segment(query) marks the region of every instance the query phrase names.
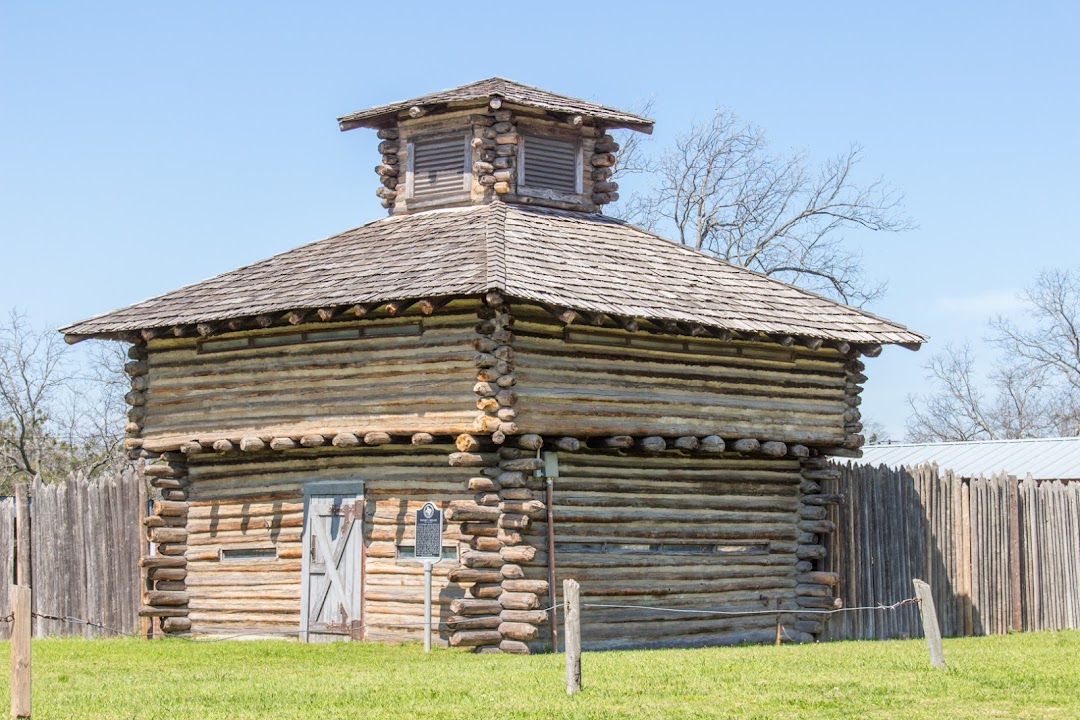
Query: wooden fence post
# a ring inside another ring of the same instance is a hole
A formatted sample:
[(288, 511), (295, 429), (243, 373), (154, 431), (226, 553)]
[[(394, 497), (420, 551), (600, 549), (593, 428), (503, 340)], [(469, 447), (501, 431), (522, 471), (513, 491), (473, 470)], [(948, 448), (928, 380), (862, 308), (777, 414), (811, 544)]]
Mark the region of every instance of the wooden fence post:
[(1012, 631), (1019, 632), (1023, 630), (1022, 615), (1021, 585), (1020, 540), (1019, 504), (1018, 481), (1016, 476), (1010, 474), (1007, 478), (1008, 486), (1009, 521), (1009, 551), (1010, 573), (1011, 627)]
[(939, 627), (933, 598), (930, 586), (920, 579), (913, 579), (913, 583), (920, 602), (920, 608), (924, 632), (928, 647), (932, 666), (941, 668), (945, 667), (941, 633)]
[(29, 495), (28, 484), (19, 482), (15, 487), (16, 505), (16, 539), (17, 547), (16, 570), (16, 584), (31, 588), (31, 537)]
[(574, 579), (566, 579), (564, 583), (565, 625), (565, 651), (567, 694), (573, 694), (581, 689), (581, 649), (579, 584)]
[(12, 585), (11, 590), (13, 619), (11, 637), (11, 718), (31, 718), (31, 588), (25, 585)]

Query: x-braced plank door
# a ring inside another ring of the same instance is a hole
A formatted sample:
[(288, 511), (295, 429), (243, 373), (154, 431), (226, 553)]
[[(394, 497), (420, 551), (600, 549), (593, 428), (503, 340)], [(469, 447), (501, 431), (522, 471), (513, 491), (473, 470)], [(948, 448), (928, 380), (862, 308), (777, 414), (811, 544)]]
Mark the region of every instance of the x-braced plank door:
[(305, 641), (320, 641), (342, 639), (360, 639), (363, 627), (362, 608), (362, 589), (363, 499), (359, 496), (310, 495), (303, 538), (305, 551), (303, 563), (304, 583), (301, 618), (301, 638)]

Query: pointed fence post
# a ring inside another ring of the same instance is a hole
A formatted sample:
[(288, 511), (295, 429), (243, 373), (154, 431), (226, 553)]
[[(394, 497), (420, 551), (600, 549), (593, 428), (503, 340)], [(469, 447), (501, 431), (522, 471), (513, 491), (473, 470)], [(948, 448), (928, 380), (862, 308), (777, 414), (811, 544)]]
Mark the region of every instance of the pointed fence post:
[(580, 603), (579, 584), (574, 579), (566, 579), (564, 583), (565, 623), (565, 651), (567, 695), (574, 694), (580, 690), (581, 682), (581, 642), (580, 619)]
[(912, 579), (919, 600), (922, 622), (929, 652), (931, 665), (938, 668), (945, 668), (945, 662), (941, 635), (930, 585), (919, 579)]

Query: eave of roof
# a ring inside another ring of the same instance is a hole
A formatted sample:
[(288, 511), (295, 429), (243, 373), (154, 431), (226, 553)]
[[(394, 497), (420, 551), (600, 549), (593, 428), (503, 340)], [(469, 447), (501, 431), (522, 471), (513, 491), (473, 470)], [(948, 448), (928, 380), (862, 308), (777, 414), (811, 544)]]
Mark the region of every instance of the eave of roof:
[(413, 107), (428, 108), (432, 106), (450, 105), (465, 106), (472, 104), (486, 104), (495, 96), (514, 104), (565, 115), (581, 115), (595, 118), (608, 127), (625, 128), (651, 133), (654, 121), (643, 116), (580, 99), (559, 94), (499, 77), (487, 79), (405, 100), (396, 101), (345, 115), (338, 118), (340, 128), (344, 131), (360, 127), (380, 127), (388, 124), (396, 118), (397, 114)]
[(474, 296), (496, 288), (512, 298), (628, 319), (653, 320), (747, 334), (761, 333), (867, 345), (896, 344), (915, 347), (927, 338), (903, 326), (702, 253), (629, 224), (603, 216), (499, 203), (388, 217), (177, 290), (62, 328), (68, 338), (115, 337), (137, 331), (225, 321), (241, 318), (409, 299)]

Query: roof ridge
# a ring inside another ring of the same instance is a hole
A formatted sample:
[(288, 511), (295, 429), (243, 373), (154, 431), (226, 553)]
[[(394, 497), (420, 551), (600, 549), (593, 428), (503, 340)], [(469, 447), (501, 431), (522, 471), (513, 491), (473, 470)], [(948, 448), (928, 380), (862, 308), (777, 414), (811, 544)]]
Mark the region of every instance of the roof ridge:
[(497, 201), (491, 207), (490, 215), (485, 228), (485, 257), (486, 267), (485, 274), (489, 289), (507, 290), (506, 243), (506, 235), (505, 230), (508, 213), (507, 203)]

